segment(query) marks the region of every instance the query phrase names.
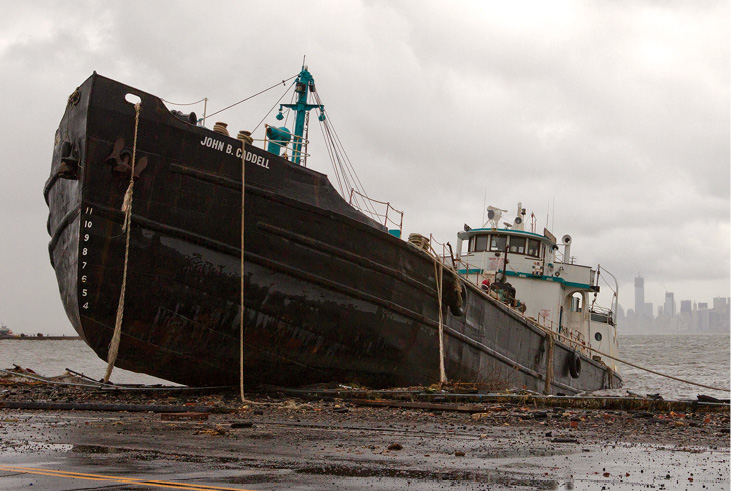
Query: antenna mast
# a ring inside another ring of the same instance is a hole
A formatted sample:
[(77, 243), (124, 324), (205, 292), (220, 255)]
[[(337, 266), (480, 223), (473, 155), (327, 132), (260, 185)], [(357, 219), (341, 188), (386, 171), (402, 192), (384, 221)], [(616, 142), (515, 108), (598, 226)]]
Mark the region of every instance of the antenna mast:
[(302, 151), (306, 122), (306, 114), (313, 109), (320, 109), (320, 120), (324, 120), (324, 106), (320, 104), (307, 104), (308, 93), (315, 93), (315, 88), (314, 79), (308, 70), (307, 66), (304, 64), (302, 70), (298, 76), (295, 85), (295, 91), (298, 95), (297, 103), (291, 104), (281, 104), (277, 118), (279, 119), (283, 108), (288, 108), (294, 110), (296, 114), (292, 153), (292, 162), (299, 165), (302, 158)]

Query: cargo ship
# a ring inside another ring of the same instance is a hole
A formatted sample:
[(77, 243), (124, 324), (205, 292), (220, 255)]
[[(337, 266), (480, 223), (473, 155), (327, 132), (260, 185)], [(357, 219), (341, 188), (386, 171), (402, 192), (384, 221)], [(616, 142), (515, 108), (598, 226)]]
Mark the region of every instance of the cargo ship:
[[(270, 384), (291, 387), (334, 381), (377, 388), (434, 384), (446, 380), (566, 394), (620, 386), (621, 378), (609, 363), (528, 314), (494, 288), (486, 291), (453, 254), (439, 254), (427, 238), (406, 240), (378, 214), (369, 216), (353, 204), (354, 191), (339, 192), (326, 175), (304, 166), (310, 110), (319, 112), (318, 121), (326, 118), (309, 71), (305, 66), (293, 82), (294, 103), (281, 106), (295, 115), (295, 129), (267, 126), (267, 140), (261, 148), (244, 132), (233, 138), (220, 123), (209, 129), (196, 116), (169, 109), (161, 98), (94, 73), (70, 95), (55, 138), (51, 172), (43, 190), (48, 207), (49, 252), (65, 310), (75, 330), (100, 358), (107, 360), (121, 292), (126, 294), (116, 366), (191, 386), (236, 385), (242, 375), (247, 384)], [(125, 195), (132, 178), (135, 191), (129, 204), (129, 241), (126, 245)], [(239, 347), (243, 323), (243, 350)]]

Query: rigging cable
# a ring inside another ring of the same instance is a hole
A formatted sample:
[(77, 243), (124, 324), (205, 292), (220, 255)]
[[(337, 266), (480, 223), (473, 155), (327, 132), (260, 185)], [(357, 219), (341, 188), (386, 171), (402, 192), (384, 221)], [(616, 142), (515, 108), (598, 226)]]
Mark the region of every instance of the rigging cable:
[[(327, 127), (332, 129), (332, 134), (334, 135), (333, 142), (337, 144), (344, 157), (346, 171), (349, 167), (348, 173), (352, 175), (358, 186), (353, 186), (361, 192), (365, 196), (367, 196), (365, 189), (356, 172), (333, 125), (329, 124), (331, 120), (328, 112), (327, 114), (326, 123), (327, 123)], [(316, 102), (322, 106), (323, 105), (318, 93), (314, 93)], [(377, 214), (373, 204), (367, 201), (368, 204), (370, 204), (372, 212)]]
[(161, 98), (162, 101), (169, 104), (179, 106), (186, 106), (195, 105), (200, 103), (206, 100), (208, 98), (204, 98), (192, 103), (175, 103)]
[(327, 118), (322, 124), (323, 133), (325, 137), (326, 144), (328, 147), (328, 153), (333, 156), (332, 161), (334, 170), (345, 186), (343, 193), (346, 197), (351, 187), (352, 187), (349, 179), (344, 167), (343, 167), (340, 154), (333, 138)]
[[(357, 177), (354, 172), (350, 172), (344, 162), (343, 155), (347, 160), (347, 156), (335, 136), (333, 136), (334, 128), (329, 123), (327, 118), (324, 123), (324, 131), (327, 144), (331, 145), (332, 149), (332, 153), (336, 157), (333, 161), (333, 166), (336, 173), (340, 173), (346, 188), (351, 189), (356, 191), (356, 193), (351, 193), (350, 198), (351, 202), (361, 211), (370, 214), (374, 220), (379, 221), (377, 217), (380, 216), (367, 196), (363, 187), (358, 185), (356, 181)], [(344, 197), (347, 195), (343, 192)]]
[(286, 85), (286, 81), (287, 82), (297, 77), (297, 74), (291, 77), (275, 84), (270, 87), (239, 101), (224, 108), (218, 111), (212, 113), (207, 116), (209, 118), (214, 115), (218, 114), (224, 111), (253, 98), (266, 92), (280, 85)]
[[(332, 164), (336, 179), (337, 179), (338, 187), (340, 189), (340, 193), (343, 197), (347, 196), (343, 186), (341, 179), (340, 174), (335, 164), (335, 157), (332, 152), (330, 145), (327, 138), (325, 138), (326, 148), (329, 157)], [(323, 127), (323, 122), (319, 120), (320, 127), (325, 135), (325, 130)]]
[(282, 95), (262, 119), (254, 128), (251, 133), (254, 133), (258, 128), (267, 118), (276, 107), (286, 95), (293, 86), (295, 84), (291, 84), (285, 91)]

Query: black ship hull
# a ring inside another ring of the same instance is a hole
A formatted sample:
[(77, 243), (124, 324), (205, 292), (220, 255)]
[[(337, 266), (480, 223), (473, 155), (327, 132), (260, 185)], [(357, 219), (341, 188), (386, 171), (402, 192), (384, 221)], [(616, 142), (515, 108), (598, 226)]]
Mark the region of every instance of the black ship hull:
[[(439, 381), (438, 300), (434, 257), (401, 240), (344, 202), (324, 175), (289, 162), (263, 150), (247, 145), (245, 187), (245, 262), (240, 262), (241, 210), (241, 141), (189, 124), (172, 115), (157, 97), (94, 74), (71, 97), (57, 134), (51, 175), (44, 190), (49, 207), (50, 253), (66, 312), (76, 331), (103, 360), (107, 358), (122, 282), (125, 254), (122, 203), (129, 178), (129, 164), (135, 140), (135, 109), (124, 97), (133, 93), (142, 99), (135, 151), (136, 166), (124, 317), (117, 366), (189, 385), (235, 385), (239, 379), (240, 277), (243, 268), (245, 286), (243, 375), (246, 383), (291, 386), (334, 381), (378, 387), (430, 384)], [(442, 301), (446, 372), (449, 379), (544, 391), (548, 359), (546, 333), (468, 283), (458, 296), (455, 275), (445, 270)], [(583, 368), (577, 379), (567, 369), (574, 350), (560, 342), (554, 343), (552, 392), (572, 393), (621, 385), (621, 379), (604, 365), (580, 354)]]

